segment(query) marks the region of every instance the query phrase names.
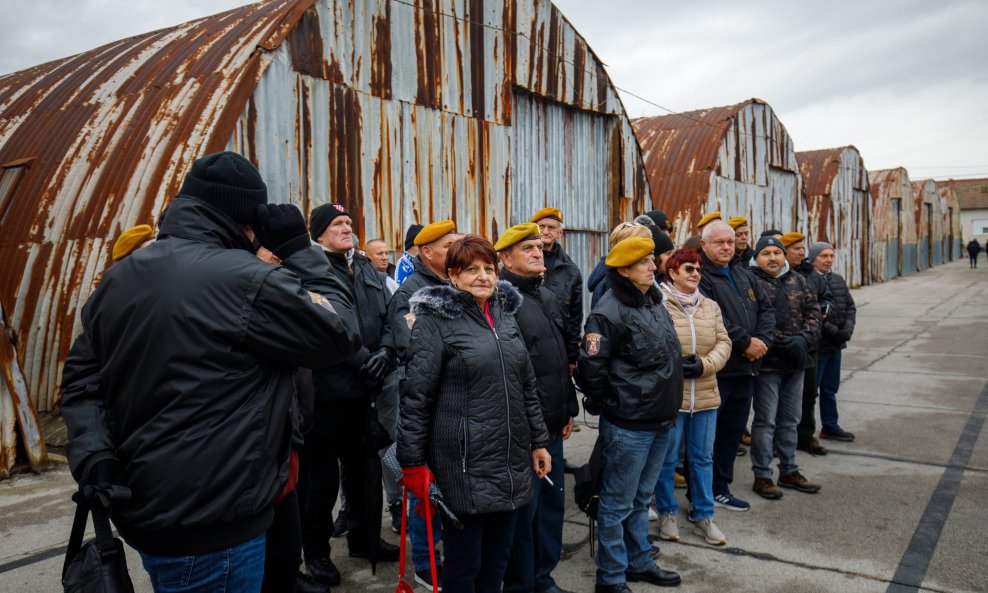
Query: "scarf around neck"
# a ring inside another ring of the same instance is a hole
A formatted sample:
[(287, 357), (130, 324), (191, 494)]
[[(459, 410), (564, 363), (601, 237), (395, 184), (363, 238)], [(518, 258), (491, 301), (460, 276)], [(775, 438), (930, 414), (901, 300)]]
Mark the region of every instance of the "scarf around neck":
[(666, 280), (663, 284), (672, 297), (673, 296), (686, 311), (690, 316), (694, 313), (698, 304), (700, 294), (698, 290), (694, 291), (691, 295), (680, 291), (671, 283)]

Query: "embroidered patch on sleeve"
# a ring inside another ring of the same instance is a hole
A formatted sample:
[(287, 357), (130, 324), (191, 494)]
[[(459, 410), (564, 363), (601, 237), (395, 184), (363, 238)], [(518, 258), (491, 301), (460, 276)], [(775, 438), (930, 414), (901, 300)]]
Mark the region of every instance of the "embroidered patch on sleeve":
[(335, 314), (336, 314), (335, 309), (329, 300), (325, 298), (322, 294), (310, 291), (307, 291), (311, 301), (315, 304), (322, 307)]
[(752, 288), (748, 288), (748, 295), (751, 301), (755, 302), (756, 298), (754, 292)]
[(600, 343), (602, 335), (597, 333), (587, 333), (585, 337), (586, 350), (589, 356), (594, 356), (599, 353)]

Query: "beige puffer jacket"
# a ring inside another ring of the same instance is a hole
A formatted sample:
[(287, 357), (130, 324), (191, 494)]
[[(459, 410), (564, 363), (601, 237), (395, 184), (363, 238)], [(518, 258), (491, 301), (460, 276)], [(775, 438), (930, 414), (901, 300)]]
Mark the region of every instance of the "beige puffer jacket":
[(682, 346), (683, 356), (694, 353), (703, 361), (704, 373), (699, 379), (684, 379), (684, 391), (681, 411), (691, 412), (717, 408), (721, 403), (715, 374), (726, 365), (732, 351), (732, 343), (723, 322), (720, 308), (717, 303), (700, 295), (697, 307), (691, 317), (668, 290), (664, 283), (659, 286), (665, 298), (664, 303), (673, 321)]

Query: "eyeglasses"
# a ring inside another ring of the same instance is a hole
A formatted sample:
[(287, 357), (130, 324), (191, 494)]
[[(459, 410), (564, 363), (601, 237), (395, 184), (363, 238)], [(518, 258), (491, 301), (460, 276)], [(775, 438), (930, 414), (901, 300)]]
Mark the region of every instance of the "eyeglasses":
[(687, 274), (691, 274), (695, 273), (700, 274), (702, 267), (700, 266), (696, 266), (688, 264), (683, 264), (682, 267), (683, 271)]

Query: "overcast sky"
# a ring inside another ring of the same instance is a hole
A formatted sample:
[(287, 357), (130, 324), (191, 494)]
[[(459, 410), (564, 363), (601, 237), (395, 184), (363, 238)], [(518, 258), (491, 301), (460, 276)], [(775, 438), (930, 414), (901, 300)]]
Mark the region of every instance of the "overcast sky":
[[(859, 148), (869, 170), (905, 165), (913, 179), (988, 176), (988, 2), (981, 0), (832, 0), (825, 3), (755, 0), (745, 2), (694, 0), (688, 3), (647, 0), (555, 0), (557, 4), (607, 66), (615, 85), (676, 112), (735, 103), (755, 96), (770, 103), (801, 151), (853, 144)], [(0, 0), (0, 74), (90, 49), (107, 42), (175, 24), (245, 4), (243, 0)], [(668, 113), (623, 92), (625, 106), (632, 117)]]

